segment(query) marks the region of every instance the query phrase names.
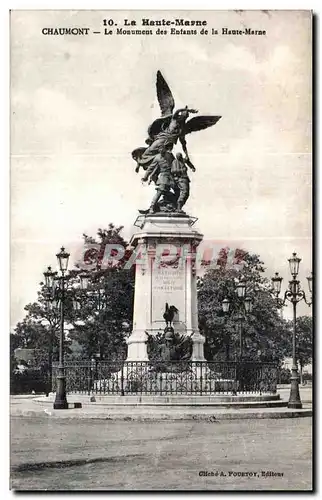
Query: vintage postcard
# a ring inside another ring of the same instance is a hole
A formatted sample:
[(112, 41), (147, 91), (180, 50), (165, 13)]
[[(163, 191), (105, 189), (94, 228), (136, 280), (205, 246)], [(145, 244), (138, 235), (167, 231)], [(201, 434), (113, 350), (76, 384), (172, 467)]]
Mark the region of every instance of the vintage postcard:
[(312, 303), (313, 299), (312, 240), (312, 12), (308, 10), (271, 11), (159, 10), (12, 10), (10, 15), (11, 209), (11, 319), (10, 346), (11, 459), (10, 488), (14, 490), (163, 491), (312, 491), (312, 470)]

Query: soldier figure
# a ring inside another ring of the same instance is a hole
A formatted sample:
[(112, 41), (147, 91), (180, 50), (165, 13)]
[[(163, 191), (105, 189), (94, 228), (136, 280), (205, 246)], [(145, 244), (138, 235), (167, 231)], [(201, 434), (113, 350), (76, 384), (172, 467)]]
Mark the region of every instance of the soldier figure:
[(189, 177), (187, 173), (187, 164), (194, 173), (196, 169), (189, 159), (184, 159), (181, 153), (177, 153), (175, 158), (172, 163), (171, 169), (171, 173), (173, 177), (175, 184), (174, 190), (177, 197), (177, 211), (182, 213), (182, 207), (186, 202), (189, 196), (190, 192), (190, 181)]
[(154, 213), (156, 210), (156, 206), (160, 199), (163, 194), (164, 199), (170, 193), (170, 189), (175, 187), (174, 184), (173, 178), (171, 174), (171, 166), (173, 159), (173, 154), (166, 149), (166, 146), (164, 146), (160, 149), (160, 153), (156, 155), (149, 167), (148, 167), (144, 176), (142, 179), (142, 182), (146, 182), (150, 177), (150, 180), (154, 180), (156, 184), (156, 193), (153, 198), (150, 206), (149, 213)]

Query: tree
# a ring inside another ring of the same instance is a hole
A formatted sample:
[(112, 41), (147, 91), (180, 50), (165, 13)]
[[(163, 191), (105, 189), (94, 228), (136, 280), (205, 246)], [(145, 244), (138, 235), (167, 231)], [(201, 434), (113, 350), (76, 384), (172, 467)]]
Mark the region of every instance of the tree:
[[(204, 276), (198, 280), (198, 291), (199, 323), (200, 331), (206, 336), (205, 355), (207, 359), (219, 358), (230, 359), (231, 354), (236, 357), (238, 350), (238, 333), (236, 315), (244, 307), (235, 290), (235, 280), (246, 279), (247, 287), (247, 294), (253, 301), (252, 313), (244, 317), (243, 326), (244, 348), (244, 358), (272, 361), (279, 361), (284, 357), (285, 345), (281, 341), (284, 337), (283, 333), (286, 329), (286, 323), (280, 316), (277, 304), (270, 292), (271, 286), (269, 280), (263, 276), (265, 269), (258, 255), (239, 250), (236, 266), (226, 267), (225, 254), (221, 255), (216, 268), (206, 270)], [(224, 298), (228, 298), (230, 302), (230, 314), (226, 317), (222, 309), (222, 302)]]
[(108, 229), (99, 229), (96, 239), (84, 234), (84, 243), (98, 244), (99, 250), (94, 256), (96, 268), (89, 272), (89, 285), (87, 291), (82, 294), (81, 308), (74, 312), (73, 324), (75, 328), (70, 334), (70, 338), (76, 340), (83, 347), (85, 356), (89, 359), (98, 353), (101, 359), (112, 359), (125, 356), (126, 348), (126, 333), (131, 329), (134, 294), (134, 281), (135, 275), (133, 266), (129, 269), (123, 267), (130, 255), (130, 251), (126, 250), (122, 259), (109, 262), (102, 262), (106, 245), (117, 244), (127, 249), (128, 244), (121, 235), (123, 227), (119, 227), (109, 224)]
[(17, 366), (17, 362), (15, 356), (15, 351), (20, 345), (19, 338), (15, 335), (11, 333), (10, 336), (10, 379), (11, 379)]
[(311, 363), (312, 359), (313, 351), (312, 347), (313, 338), (312, 317), (308, 316), (302, 316), (297, 319), (296, 331), (297, 341), (298, 358), (300, 369), (300, 380), (302, 384), (303, 378), (303, 368), (310, 363)]
[[(127, 243), (120, 234), (123, 228), (109, 224), (108, 229), (98, 229), (97, 239), (84, 235), (84, 243), (97, 243), (100, 251), (95, 255), (96, 263), (96, 269), (89, 272), (90, 288), (85, 292), (81, 292), (79, 279), (80, 265), (68, 273), (68, 284), (65, 294), (65, 325), (71, 328), (66, 335), (65, 353), (67, 359), (73, 355), (69, 347), (74, 340), (82, 346), (84, 358), (88, 359), (99, 352), (102, 359), (111, 359), (123, 354), (126, 346), (125, 340), (126, 330), (131, 329), (134, 288), (134, 269), (124, 269), (124, 264), (129, 255), (127, 250), (122, 260), (109, 263), (105, 269), (103, 259), (105, 244), (119, 244), (126, 248)], [(46, 363), (50, 372), (53, 361), (58, 360), (58, 354), (60, 323), (60, 311), (48, 303), (48, 290), (41, 282), (37, 301), (25, 306), (27, 313), (25, 318), (16, 325), (13, 336), (16, 346), (37, 349), (38, 363)], [(105, 300), (99, 304), (99, 299), (96, 291), (100, 291)], [(81, 299), (81, 309), (74, 308), (75, 301)]]
[(130, 273), (126, 270), (114, 268), (103, 271), (93, 272), (90, 277), (89, 288), (82, 299), (81, 305), (81, 309), (75, 312), (73, 322), (74, 328), (70, 333), (70, 338), (77, 341), (83, 348), (85, 356), (89, 359), (98, 353), (101, 359), (109, 359), (124, 355), (126, 346), (125, 341), (125, 334), (127, 330), (131, 328), (132, 320), (134, 282), (131, 278)]
[(49, 307), (45, 296), (46, 290), (42, 281), (38, 293), (38, 301), (24, 306), (27, 313), (24, 319), (16, 325), (14, 332), (11, 336), (11, 343), (21, 348), (35, 349), (35, 365), (43, 370), (48, 382), (48, 392), (51, 387), (51, 369), (53, 360), (58, 360), (58, 344), (59, 322), (59, 312), (54, 308)]
[[(301, 316), (297, 318), (296, 325), (296, 353), (297, 359), (300, 369), (300, 382), (302, 385), (303, 379), (303, 368), (312, 362), (313, 350), (313, 332), (312, 317), (308, 316)], [(285, 337), (286, 351), (286, 356), (292, 356), (292, 341), (293, 321), (289, 321), (288, 325), (289, 327), (287, 336)]]

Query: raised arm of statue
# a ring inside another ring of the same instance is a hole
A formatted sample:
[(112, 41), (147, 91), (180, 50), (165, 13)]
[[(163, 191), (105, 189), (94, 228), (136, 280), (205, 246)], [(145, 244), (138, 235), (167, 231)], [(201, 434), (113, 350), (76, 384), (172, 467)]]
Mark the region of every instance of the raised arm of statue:
[(176, 110), (173, 114), (173, 119), (177, 119), (179, 117), (180, 113), (182, 113), (184, 111), (188, 111), (187, 108), (187, 107), (183, 108), (180, 108)]
[(184, 135), (183, 135), (179, 137), (180, 142), (182, 146), (183, 151), (185, 154), (187, 159), (189, 159), (189, 155), (188, 153), (187, 146), (186, 148), (187, 143), (185, 139)]
[(191, 114), (195, 114), (198, 113), (198, 110), (193, 109), (189, 109), (186, 105), (186, 107), (177, 109), (173, 114), (173, 118), (175, 118), (176, 119), (180, 114), (181, 113), (185, 111), (189, 116), (190, 112)]
[(189, 157), (187, 158), (185, 158), (184, 161), (187, 166), (194, 172), (196, 171), (196, 169), (192, 162), (191, 161)]

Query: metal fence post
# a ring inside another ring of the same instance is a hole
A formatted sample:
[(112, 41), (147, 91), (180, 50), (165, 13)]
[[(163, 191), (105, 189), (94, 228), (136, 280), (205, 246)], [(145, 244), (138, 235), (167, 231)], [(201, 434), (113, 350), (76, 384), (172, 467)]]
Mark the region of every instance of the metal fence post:
[(87, 366), (88, 370), (87, 374), (88, 376), (87, 375), (88, 386), (88, 394), (90, 397), (91, 387), (92, 373), (92, 369), (91, 364), (88, 368)]
[(122, 363), (121, 372), (121, 396), (124, 396), (124, 363)]
[(200, 372), (200, 395), (202, 395), (203, 391), (203, 372), (202, 374), (203, 370), (204, 363), (203, 360), (200, 364), (201, 367)]
[(160, 395), (162, 395), (162, 370), (160, 373)]

